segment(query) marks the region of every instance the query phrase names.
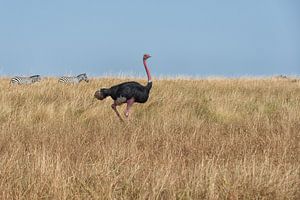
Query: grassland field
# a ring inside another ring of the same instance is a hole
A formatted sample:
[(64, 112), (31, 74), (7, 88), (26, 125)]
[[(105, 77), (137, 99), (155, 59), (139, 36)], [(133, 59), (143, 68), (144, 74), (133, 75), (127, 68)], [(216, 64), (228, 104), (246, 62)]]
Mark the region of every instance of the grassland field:
[[(0, 78), (0, 199), (179, 199), (275, 199), (300, 199), (300, 81), (290, 81), (285, 79), (265, 78), (251, 78), (229, 79), (224, 78), (190, 79), (175, 78), (154, 80), (149, 100), (144, 104), (134, 104), (130, 118), (121, 123), (111, 108), (112, 99), (99, 101), (93, 97), (95, 91), (102, 87), (107, 87), (130, 79), (122, 78), (105, 77), (92, 79), (89, 83), (82, 83), (78, 85), (65, 85), (57, 83), (57, 79), (47, 78), (36, 84), (24, 86), (10, 86), (8, 78)], [(119, 106), (119, 111), (123, 115), (124, 106)], [(135, 79), (145, 84), (145, 79)]]

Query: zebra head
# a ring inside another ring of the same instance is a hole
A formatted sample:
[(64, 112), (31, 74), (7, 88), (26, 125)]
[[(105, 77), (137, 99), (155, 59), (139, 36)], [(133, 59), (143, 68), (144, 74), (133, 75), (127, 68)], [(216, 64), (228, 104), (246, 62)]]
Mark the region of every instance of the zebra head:
[(77, 77), (79, 81), (79, 82), (84, 81), (89, 82), (88, 78), (86, 74), (86, 73), (82, 74), (81, 74), (77, 76)]
[(32, 81), (32, 83), (36, 82), (40, 82), (41, 80), (41, 76), (39, 75), (32, 75), (34, 76), (30, 76), (30, 78)]

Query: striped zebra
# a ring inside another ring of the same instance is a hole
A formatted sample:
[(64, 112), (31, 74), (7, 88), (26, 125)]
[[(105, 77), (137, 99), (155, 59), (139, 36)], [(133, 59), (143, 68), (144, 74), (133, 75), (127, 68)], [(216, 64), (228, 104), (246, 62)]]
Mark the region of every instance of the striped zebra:
[(17, 76), (13, 77), (10, 81), (10, 84), (17, 85), (26, 85), (31, 84), (36, 82), (40, 82), (41, 80), (41, 79), (40, 75), (32, 75), (34, 76), (24, 77)]
[(82, 81), (90, 82), (89, 81), (87, 76), (86, 73), (82, 73), (84, 74), (80, 74), (77, 76), (70, 77), (64, 76), (60, 77), (58, 81), (61, 83), (64, 83), (68, 84), (68, 83), (72, 84), (76, 84), (81, 82)]

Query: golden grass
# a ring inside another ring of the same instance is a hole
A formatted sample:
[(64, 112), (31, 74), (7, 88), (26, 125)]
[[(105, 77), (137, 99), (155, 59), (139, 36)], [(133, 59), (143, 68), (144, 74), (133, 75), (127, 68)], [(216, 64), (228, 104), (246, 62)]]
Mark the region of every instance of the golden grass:
[[(0, 199), (300, 199), (300, 83), (274, 79), (226, 79), (186, 80), (178, 79), (156, 80), (147, 103), (134, 105), (130, 119), (125, 124), (119, 121), (110, 106), (112, 102), (109, 98), (101, 102), (93, 98), (94, 93), (98, 88), (112, 85), (125, 80), (113, 78), (92, 79), (90, 83), (70, 86), (58, 84), (55, 79), (47, 79), (31, 86), (9, 86), (9, 79), (1, 78), (0, 83)], [(119, 111), (123, 114), (124, 107), (119, 107)]]

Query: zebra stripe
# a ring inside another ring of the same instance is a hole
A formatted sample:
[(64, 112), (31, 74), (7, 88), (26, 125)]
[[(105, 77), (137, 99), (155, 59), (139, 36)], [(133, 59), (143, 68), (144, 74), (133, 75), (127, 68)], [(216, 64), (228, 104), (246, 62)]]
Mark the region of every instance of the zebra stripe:
[(84, 74), (80, 74), (77, 76), (70, 77), (64, 76), (60, 77), (58, 81), (61, 83), (72, 84), (77, 84), (81, 82), (82, 81), (84, 81), (89, 82), (88, 78), (85, 72)]
[(40, 75), (35, 75), (33, 76), (27, 77), (23, 77), (17, 76), (13, 77), (10, 81), (11, 84), (15, 85), (19, 84), (17, 85), (23, 85), (32, 84), (36, 82), (40, 82), (41, 80), (41, 79)]

